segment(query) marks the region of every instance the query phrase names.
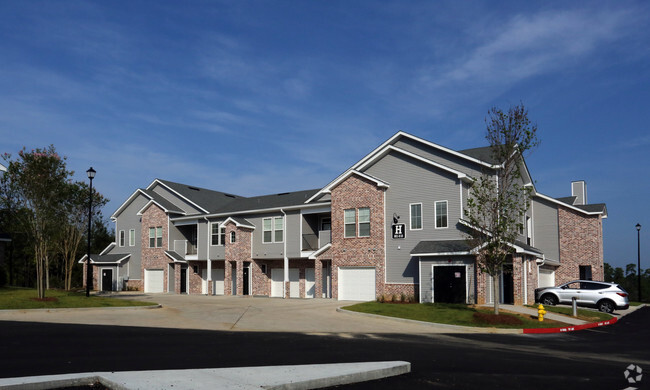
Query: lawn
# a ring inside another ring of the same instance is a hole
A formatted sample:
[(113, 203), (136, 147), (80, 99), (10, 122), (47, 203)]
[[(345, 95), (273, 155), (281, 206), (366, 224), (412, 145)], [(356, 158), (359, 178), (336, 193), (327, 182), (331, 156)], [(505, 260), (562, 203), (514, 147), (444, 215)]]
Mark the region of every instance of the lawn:
[(520, 328), (561, 327), (567, 324), (546, 319), (542, 322), (538, 321), (536, 317), (505, 312), (501, 309), (499, 317), (495, 319), (492, 308), (481, 308), (460, 304), (425, 303), (421, 304), (396, 304), (373, 302), (366, 302), (345, 307), (344, 309), (352, 311), (400, 318), (437, 323), (455, 325), (479, 327)]
[(144, 302), (95, 296), (86, 297), (84, 292), (76, 292), (60, 290), (47, 290), (45, 293), (45, 300), (37, 300), (38, 295), (35, 289), (18, 288), (11, 287), (0, 289), (0, 310), (13, 309), (42, 309), (65, 308), (109, 307), (149, 306), (153, 304), (150, 302)]
[[(614, 317), (609, 314), (598, 311), (582, 309), (578, 308), (577, 311), (578, 316), (577, 317), (578, 319), (589, 322), (596, 322), (605, 321)], [(543, 307), (545, 311), (570, 316), (572, 316), (572, 307), (568, 306), (549, 306), (547, 305)], [(532, 308), (537, 309), (537, 306), (527, 305)]]

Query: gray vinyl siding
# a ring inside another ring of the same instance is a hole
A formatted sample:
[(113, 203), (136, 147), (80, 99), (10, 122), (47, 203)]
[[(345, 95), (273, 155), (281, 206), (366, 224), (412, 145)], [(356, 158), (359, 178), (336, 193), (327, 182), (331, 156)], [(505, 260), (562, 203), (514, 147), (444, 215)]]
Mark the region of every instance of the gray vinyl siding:
[(210, 226), (209, 223), (204, 220), (199, 220), (197, 228), (197, 249), (198, 259), (203, 260), (207, 259), (209, 239), (209, 230)]
[(203, 238), (208, 240), (203, 244), (208, 247), (209, 254), (209, 258), (213, 260), (224, 260), (225, 256), (225, 245), (211, 245), (211, 223), (218, 222), (220, 226), (223, 223), (224, 219), (218, 220), (210, 220), (207, 226), (208, 232), (204, 234), (207, 237)]
[(432, 302), (432, 285), (433, 281), (432, 266), (458, 266), (463, 265), (467, 266), (466, 276), (467, 280), (467, 303), (476, 303), (476, 272), (475, 261), (472, 256), (454, 256), (452, 257), (422, 257), (419, 262), (420, 277), (420, 302)]
[[(385, 196), (386, 256), (386, 283), (418, 283), (418, 257), (411, 257), (410, 252), (421, 240), (444, 240), (463, 239), (464, 237), (459, 229), (460, 207), (460, 181), (453, 174), (398, 153), (389, 153), (366, 170), (367, 173), (390, 184)], [(448, 228), (435, 229), (435, 202), (447, 200), (448, 214)], [(410, 230), (410, 203), (422, 203), (422, 230)], [(393, 239), (391, 229), (393, 213), (400, 216), (399, 223), (404, 223), (406, 230), (404, 239)]]
[(184, 211), (189, 215), (201, 213), (203, 212), (201, 211), (189, 203), (180, 198), (175, 194), (171, 192), (166, 188), (157, 184), (151, 190), (156, 193), (162, 196), (173, 204), (179, 208)]
[(472, 177), (479, 177), (482, 172), (482, 168), (488, 169), (487, 168), (479, 164), (432, 147), (423, 144), (417, 141), (412, 140), (408, 138), (402, 138), (393, 145), (396, 147), (400, 148), (431, 160), (435, 162), (464, 173)]
[(284, 215), (280, 212), (275, 213), (248, 215), (243, 216), (256, 227), (253, 233), (253, 248), (252, 257), (256, 259), (282, 259), (284, 256), (284, 241), (287, 240), (287, 221), (285, 218), (285, 228), (283, 242), (277, 243), (263, 243), (263, 219), (266, 218), (282, 217)]
[(545, 200), (538, 198), (534, 198), (532, 207), (533, 211), (533, 246), (543, 251), (547, 259), (560, 261), (559, 250), (559, 227), (557, 206)]
[[(129, 270), (130, 274), (128, 275), (130, 279), (142, 279), (141, 270), (142, 228), (139, 215), (136, 214), (148, 203), (149, 199), (142, 195), (138, 195), (119, 215), (116, 219), (115, 223), (116, 241), (116, 245), (110, 253), (119, 254), (125, 254), (127, 253), (131, 255), (128, 261), (130, 263)], [(125, 247), (119, 247), (119, 230), (125, 230)], [(129, 230), (135, 229), (135, 246), (129, 246)], [(126, 268), (124, 275), (120, 269), (120, 278), (126, 274)]]
[(287, 217), (285, 229), (285, 238), (287, 241), (287, 253), (289, 257), (294, 258), (300, 256), (301, 248), (301, 241), (302, 239), (300, 227), (301, 221), (301, 217), (300, 213), (297, 209), (296, 211), (287, 212)]

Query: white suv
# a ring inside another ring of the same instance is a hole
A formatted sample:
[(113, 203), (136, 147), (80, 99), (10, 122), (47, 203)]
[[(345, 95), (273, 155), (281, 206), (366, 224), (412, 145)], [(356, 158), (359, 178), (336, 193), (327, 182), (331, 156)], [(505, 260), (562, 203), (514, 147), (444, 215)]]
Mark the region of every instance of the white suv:
[(535, 289), (535, 300), (545, 305), (568, 304), (572, 304), (572, 298), (576, 296), (576, 302), (578, 306), (594, 307), (603, 312), (610, 313), (617, 309), (627, 309), (629, 305), (627, 292), (617, 284), (613, 283), (591, 281), (587, 280), (577, 280), (555, 287), (548, 287)]

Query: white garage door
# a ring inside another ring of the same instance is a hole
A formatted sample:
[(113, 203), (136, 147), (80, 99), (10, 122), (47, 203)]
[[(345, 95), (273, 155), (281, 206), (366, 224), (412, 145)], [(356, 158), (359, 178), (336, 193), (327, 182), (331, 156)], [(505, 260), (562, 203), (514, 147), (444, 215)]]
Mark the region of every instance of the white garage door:
[(144, 275), (145, 279), (144, 284), (144, 288), (146, 293), (160, 293), (164, 292), (164, 271), (161, 269), (145, 269)]
[(547, 269), (541, 268), (539, 270), (539, 287), (546, 287), (555, 286), (555, 272), (556, 271)]
[(300, 298), (300, 288), (299, 269), (294, 268), (290, 268), (289, 271), (290, 293), (290, 298)]
[(308, 298), (314, 298), (315, 294), (315, 269), (313, 268), (306, 268), (305, 271), (305, 297)]
[(375, 300), (376, 296), (375, 291), (375, 267), (340, 267), (338, 271), (338, 300), (347, 300), (370, 301)]
[(283, 292), (284, 270), (281, 268), (273, 268), (271, 271), (271, 280), (272, 278), (271, 287), (271, 297), (283, 297)]
[[(225, 276), (224, 273), (224, 269), (212, 269), (211, 281), (212, 285), (212, 295), (224, 295), (224, 280)], [(202, 271), (202, 294), (208, 294), (207, 268)]]

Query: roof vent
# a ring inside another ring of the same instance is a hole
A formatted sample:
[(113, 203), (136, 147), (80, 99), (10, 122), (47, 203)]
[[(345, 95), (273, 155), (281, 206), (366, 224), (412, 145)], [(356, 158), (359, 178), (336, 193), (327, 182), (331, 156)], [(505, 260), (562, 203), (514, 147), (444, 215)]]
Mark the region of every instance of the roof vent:
[(281, 193), (277, 194), (277, 196), (281, 196), (291, 194), (288, 192), (284, 192), (286, 193)]
[(196, 191), (200, 191), (200, 189), (196, 187), (188, 186), (188, 189)]
[(227, 194), (225, 193), (223, 194), (227, 197), (234, 198), (236, 198), (236, 196), (231, 194)]

